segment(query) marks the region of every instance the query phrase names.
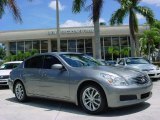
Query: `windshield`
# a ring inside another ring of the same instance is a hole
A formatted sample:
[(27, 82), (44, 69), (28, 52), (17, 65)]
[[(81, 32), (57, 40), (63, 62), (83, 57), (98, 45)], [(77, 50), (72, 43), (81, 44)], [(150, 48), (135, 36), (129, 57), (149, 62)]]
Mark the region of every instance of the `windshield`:
[(5, 63), (7, 64), (2, 64), (0, 67), (0, 69), (12, 69), (17, 67), (20, 63)]
[(94, 59), (94, 58), (87, 55), (81, 54), (62, 54), (60, 55), (70, 66), (74, 67), (78, 67), (91, 66), (97, 66), (104, 65), (102, 63)]
[(150, 63), (146, 60), (142, 58), (129, 58), (126, 60), (126, 64), (148, 64)]

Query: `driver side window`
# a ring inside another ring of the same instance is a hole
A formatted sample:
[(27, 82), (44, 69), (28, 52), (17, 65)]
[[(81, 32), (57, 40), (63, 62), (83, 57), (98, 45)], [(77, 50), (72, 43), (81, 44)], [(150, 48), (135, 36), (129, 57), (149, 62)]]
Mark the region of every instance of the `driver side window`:
[(44, 59), (44, 64), (43, 69), (51, 69), (52, 65), (57, 64), (61, 64), (61, 62), (54, 56), (50, 55), (46, 55)]

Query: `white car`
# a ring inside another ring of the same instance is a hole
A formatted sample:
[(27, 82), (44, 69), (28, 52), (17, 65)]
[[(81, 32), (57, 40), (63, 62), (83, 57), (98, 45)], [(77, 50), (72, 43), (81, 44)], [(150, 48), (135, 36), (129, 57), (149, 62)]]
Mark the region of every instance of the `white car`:
[(160, 68), (157, 66), (150, 63), (148, 63), (150, 62), (141, 57), (129, 57), (127, 58), (121, 58), (117, 65), (115, 66), (123, 66), (131, 68), (135, 68), (136, 69), (144, 72), (148, 74), (150, 78), (160, 78)]
[(18, 65), (22, 63), (22, 61), (13, 61), (11, 62), (7, 62), (1, 65), (0, 68), (0, 86), (8, 86), (8, 80), (10, 73), (12, 70), (13, 69), (17, 67)]

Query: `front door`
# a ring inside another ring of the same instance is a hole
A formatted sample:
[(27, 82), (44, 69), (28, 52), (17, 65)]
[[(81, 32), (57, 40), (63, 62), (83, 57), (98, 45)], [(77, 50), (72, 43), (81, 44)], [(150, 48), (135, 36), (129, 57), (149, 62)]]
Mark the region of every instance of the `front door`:
[(67, 69), (64, 68), (63, 70), (56, 69), (52, 69), (52, 65), (57, 64), (63, 64), (54, 56), (50, 55), (46, 55), (44, 58), (44, 62), (43, 69), (41, 71), (42, 78), (41, 79), (39, 82), (39, 89), (42, 96), (58, 98), (67, 99), (69, 98), (69, 74), (67, 70)]

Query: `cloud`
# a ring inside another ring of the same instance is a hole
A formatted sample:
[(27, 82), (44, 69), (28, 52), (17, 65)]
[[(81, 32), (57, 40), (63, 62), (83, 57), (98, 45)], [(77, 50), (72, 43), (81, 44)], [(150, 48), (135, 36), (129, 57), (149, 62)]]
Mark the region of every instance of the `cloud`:
[(142, 2), (153, 5), (159, 6), (160, 8), (160, 0), (142, 0)]
[[(93, 22), (92, 21), (78, 22), (80, 21), (71, 20), (67, 20), (67, 21), (59, 26), (64, 27), (76, 27), (89, 26), (93, 26)], [(100, 18), (100, 22), (107, 22), (102, 18)]]
[[(49, 3), (49, 7), (54, 10), (56, 10), (56, 1), (52, 1)], [(60, 0), (59, 3), (59, 9), (60, 11), (64, 10), (65, 6), (60, 3)]]
[(136, 15), (139, 20), (145, 19), (143, 15), (137, 13)]

